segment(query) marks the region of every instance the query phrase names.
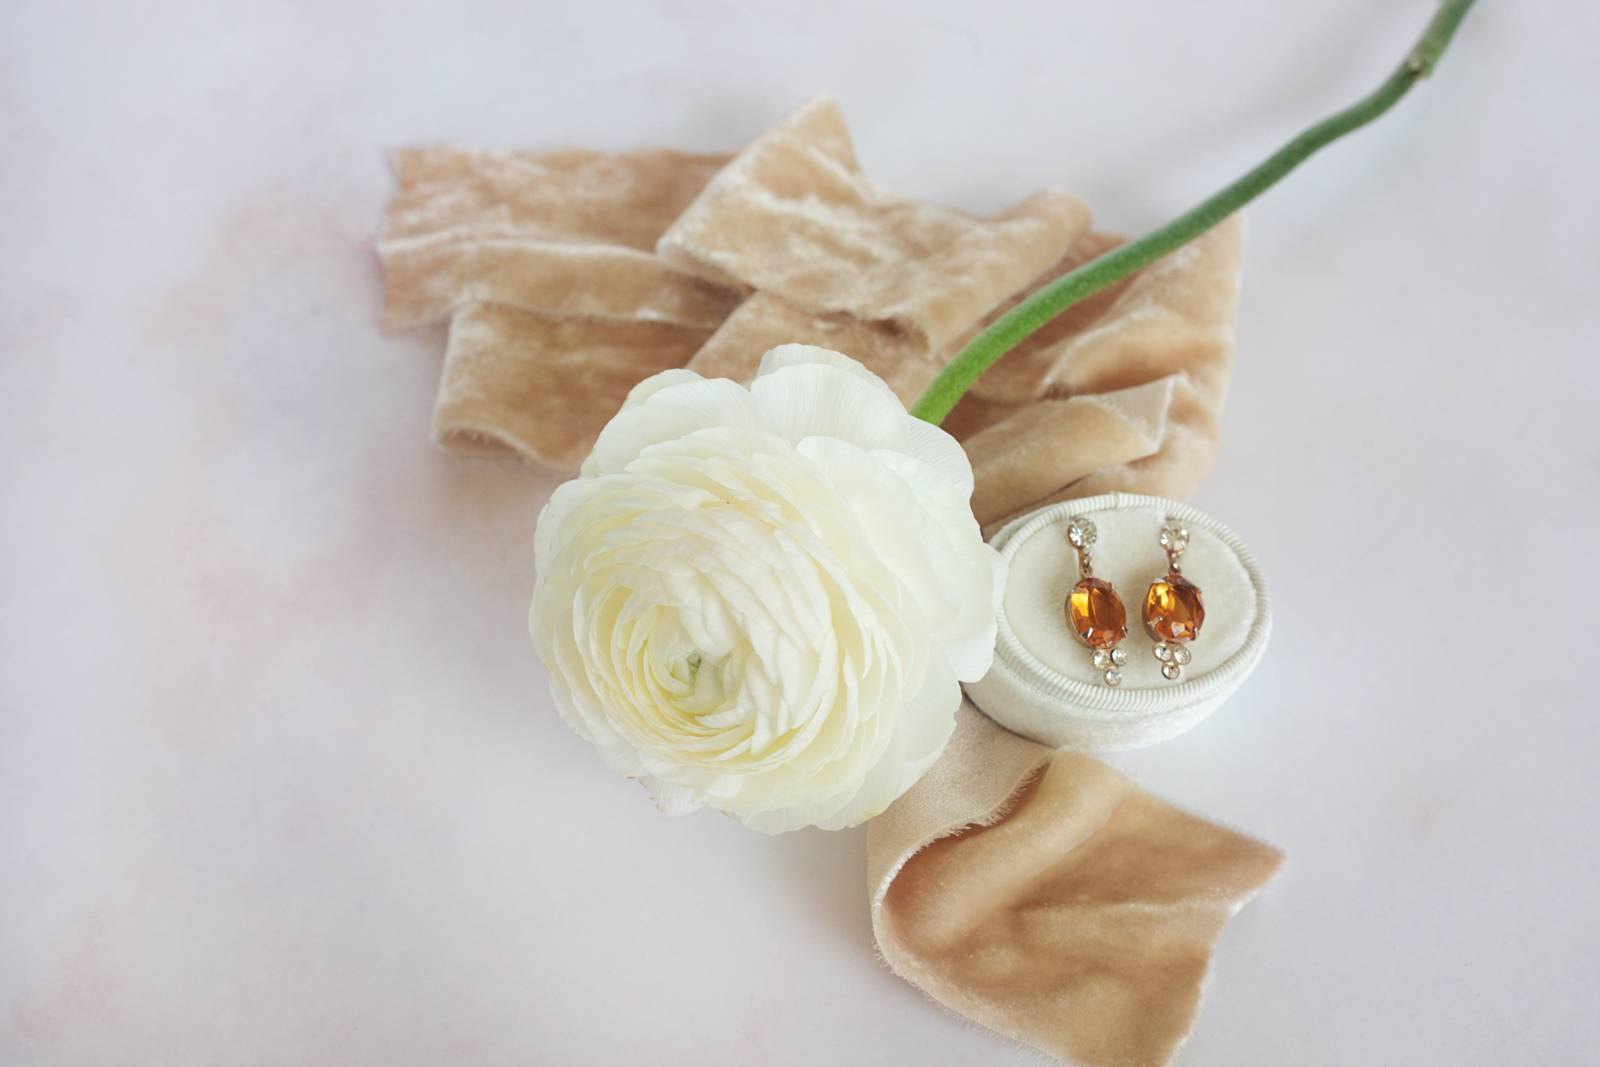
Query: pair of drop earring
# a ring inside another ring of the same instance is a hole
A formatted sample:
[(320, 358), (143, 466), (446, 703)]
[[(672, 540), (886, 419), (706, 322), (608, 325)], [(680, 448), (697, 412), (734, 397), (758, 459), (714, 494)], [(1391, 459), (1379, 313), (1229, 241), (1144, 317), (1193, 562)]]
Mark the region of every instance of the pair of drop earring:
[[(1093, 575), (1090, 550), (1099, 535), (1093, 521), (1077, 515), (1069, 520), (1065, 537), (1077, 554), (1080, 579), (1067, 597), (1066, 612), (1068, 623), (1080, 641), (1093, 651), (1093, 664), (1106, 686), (1119, 686), (1122, 680), (1121, 668), (1127, 663), (1127, 652), (1118, 646), (1127, 635), (1126, 609), (1113, 584)], [(1177, 680), (1192, 657), (1188, 644), (1198, 637), (1205, 615), (1200, 589), (1181, 575), (1179, 559), (1190, 541), (1188, 529), (1168, 518), (1157, 538), (1167, 557), (1167, 573), (1149, 584), (1143, 606), (1144, 628), (1155, 643), (1153, 653), (1166, 680)]]

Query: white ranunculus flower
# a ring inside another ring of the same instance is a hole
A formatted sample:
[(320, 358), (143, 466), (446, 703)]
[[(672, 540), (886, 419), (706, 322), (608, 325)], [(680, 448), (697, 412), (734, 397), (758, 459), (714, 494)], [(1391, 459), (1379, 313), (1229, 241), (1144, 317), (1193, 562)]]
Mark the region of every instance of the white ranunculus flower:
[(983, 541), (970, 508), (972, 469), (960, 445), (944, 431), (910, 416), (886, 384), (855, 361), (825, 349), (789, 344), (769, 351), (751, 388), (681, 370), (661, 373), (639, 384), (602, 433), (579, 478), (559, 486), (539, 518), (531, 629), (563, 717), (621, 773), (644, 780), (665, 813), (717, 808), (764, 832), (853, 826), (881, 812), (933, 763), (952, 732), (960, 681), (981, 678), (991, 663), (1004, 564)]

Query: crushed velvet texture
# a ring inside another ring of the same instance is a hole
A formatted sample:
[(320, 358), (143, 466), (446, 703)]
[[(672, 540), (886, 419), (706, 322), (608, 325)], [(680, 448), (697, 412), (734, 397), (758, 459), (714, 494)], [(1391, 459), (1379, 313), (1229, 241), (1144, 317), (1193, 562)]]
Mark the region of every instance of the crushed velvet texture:
[(1184, 812), (1144, 792), (1115, 770), (1082, 754), (1054, 751), (1004, 731), (969, 704), (960, 711), (956, 733), (940, 762), (868, 829), (873, 930), (885, 959), (900, 974), (952, 1009), (1007, 1035), (1086, 1067), (1155, 1067), (1167, 1063), (1191, 1030), (1212, 950), (1227, 920), (1275, 874), (1283, 862), (1279, 852), (1252, 838)]
[[(839, 108), (825, 96), (803, 106), (733, 157), (669, 152), (483, 152), (418, 148), (394, 156), (397, 189), (378, 248), (389, 278), (383, 324), (394, 329), (448, 318), (451, 324), (433, 431), (442, 448), (465, 453), (513, 453), (563, 469), (575, 469), (635, 381), (671, 366), (748, 381), (766, 349), (788, 342), (814, 343), (853, 355), (883, 377), (908, 405), (970, 336), (1043, 282), (1117, 244), (1118, 238), (1092, 230), (1087, 209), (1072, 195), (1047, 189), (988, 219), (905, 199), (873, 185), (861, 171)], [(929, 774), (868, 827), (873, 926), (885, 958), (898, 973), (956, 1011), (1019, 1040), (1093, 1067), (1165, 1063), (1190, 1029), (1212, 945), (1226, 920), (1278, 867), (1271, 848), (1159, 802), (1095, 760), (1051, 751), (1002, 730), (969, 706), (962, 709), (955, 739)], [(1046, 502), (1115, 489), (1181, 498), (1210, 465), (1229, 370), (1241, 235), (1236, 219), (1053, 321), (988, 372), (945, 422), (974, 462), (974, 511), (986, 530)]]
[(622, 321), (653, 321), (714, 330), (738, 302), (740, 295), (672, 269), (654, 254), (655, 243), (730, 157), (655, 150), (613, 154), (587, 151), (485, 152), (424, 148), (399, 150), (392, 158), (397, 187), (378, 246), (388, 276), (383, 326), (394, 329), (437, 320), (470, 303), (493, 302), (548, 314)]
[(654, 254), (654, 244), (729, 157), (655, 150), (621, 153), (583, 151), (489, 152), (421, 147), (393, 155), (396, 190), (377, 246), (387, 279), (383, 326), (396, 329), (450, 319), (450, 339), (434, 419), (434, 440), (447, 450), (470, 453), (518, 452), (530, 459), (563, 468), (576, 468), (633, 383), (647, 375), (684, 364), (740, 302), (744, 294), (674, 269)]
[[(780, 342), (814, 343), (849, 353), (879, 373), (909, 405), (968, 338), (1041, 283), (1115, 245), (1118, 238), (1091, 230), (1087, 209), (1070, 194), (1046, 190), (989, 219), (898, 197), (863, 176), (838, 106), (822, 96), (781, 121), (734, 157), (653, 150), (621, 153), (404, 150), (394, 156), (397, 190), (379, 246), (388, 277), (384, 324), (393, 329), (450, 317), (451, 337), (435, 415), (435, 439), (448, 450), (516, 453), (562, 469), (574, 468), (636, 377), (684, 363), (703, 374), (749, 380), (762, 353)], [(945, 426), (966, 445), (978, 479), (974, 510), (986, 530), (1043, 503), (1112, 489), (1181, 498), (1210, 467), (1229, 371), (1242, 225), (1237, 218), (1056, 320), (999, 362), (952, 413)]]
[(839, 318), (849, 317), (890, 339), (890, 352), (880, 354), (873, 342), (858, 344), (858, 358), (886, 378), (914, 354), (924, 358), (925, 381), (906, 381), (907, 401), (942, 365), (934, 357), (997, 305), (1055, 263), (1089, 226), (1089, 212), (1077, 198), (1058, 190), (1045, 190), (986, 220), (947, 208), (908, 200), (875, 186), (861, 171), (841, 111), (831, 99), (822, 96), (776, 124), (720, 171), (658, 243), (658, 253), (667, 261), (706, 278), (747, 287), (776, 300), (764, 302), (763, 316), (739, 315), (730, 327), (740, 329), (739, 340), (721, 338), (720, 349), (749, 350), (759, 319), (775, 313), (793, 330), (796, 310), (820, 320), (813, 330), (828, 331)]
[[(708, 338), (704, 330), (658, 321), (617, 321), (524, 311), (504, 304), (468, 304), (452, 315), (441, 390), (434, 411), (434, 439), (447, 450), (464, 454), (502, 454), (508, 449), (561, 468), (576, 469), (591, 450), (595, 438), (635, 383), (660, 371), (681, 367)], [(589, 400), (575, 404), (574, 392), (580, 388)]]
[[(947, 419), (946, 428), (964, 442), (983, 493), (974, 510), (988, 530), (1022, 513), (1061, 499), (1118, 491), (1170, 497), (1184, 497), (1211, 467), (1230, 370), (1243, 231), (1242, 218), (1235, 216), (1195, 241), (1069, 311), (1018, 346), (984, 375)], [(1052, 278), (1116, 245), (1117, 238), (1090, 233), (1049, 273)]]

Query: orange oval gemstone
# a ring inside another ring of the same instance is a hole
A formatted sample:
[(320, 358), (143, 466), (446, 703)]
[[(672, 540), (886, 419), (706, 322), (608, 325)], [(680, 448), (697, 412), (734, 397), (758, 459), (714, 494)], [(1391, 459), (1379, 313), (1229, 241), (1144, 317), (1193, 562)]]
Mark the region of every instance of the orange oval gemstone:
[(1188, 642), (1197, 637), (1205, 618), (1205, 612), (1199, 588), (1180, 575), (1168, 573), (1165, 577), (1150, 584), (1144, 604), (1144, 623), (1151, 636), (1157, 640), (1171, 642)]
[(1112, 585), (1101, 579), (1089, 577), (1079, 581), (1067, 598), (1067, 617), (1072, 627), (1083, 642), (1092, 648), (1105, 649), (1113, 647), (1126, 636), (1126, 608)]

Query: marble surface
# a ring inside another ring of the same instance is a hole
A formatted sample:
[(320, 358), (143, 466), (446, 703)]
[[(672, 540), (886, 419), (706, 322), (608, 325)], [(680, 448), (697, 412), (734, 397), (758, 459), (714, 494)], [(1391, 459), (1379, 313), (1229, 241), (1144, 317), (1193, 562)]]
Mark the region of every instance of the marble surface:
[[(551, 3), (99, 3), (11, 0), (0, 9), (0, 893), (0, 1064), (17, 1065), (1031, 1064), (1039, 1058), (939, 1011), (873, 959), (864, 895), (862, 832), (759, 837), (720, 817), (658, 818), (637, 786), (612, 778), (553, 714), (524, 631), (534, 517), (554, 479), (523, 467), (445, 459), (426, 440), (443, 335), (379, 336), (373, 236), (388, 186), (383, 153), (400, 144), (734, 147), (819, 88), (842, 99), (870, 173), (904, 192), (989, 211), (1049, 182), (1079, 190), (1111, 226), (1148, 228), (1239, 171), (1297, 127), (1376, 83), (1430, 12), (1425, 0), (965, 4)], [(1600, 245), (1591, 53), (1600, 14), (1573, 2), (1481, 5), (1437, 78), (1376, 127), (1333, 149), (1254, 209), (1225, 454), (1195, 501), (1248, 538), (1273, 580), (1279, 622), (1267, 660), (1231, 705), (1177, 742), (1115, 759), (1156, 792), (1281, 844), (1291, 868), (1228, 928), (1186, 1064), (1579, 1063), (1594, 1056), (1599, 945), (1593, 555), (1600, 529), (1594, 255)]]

